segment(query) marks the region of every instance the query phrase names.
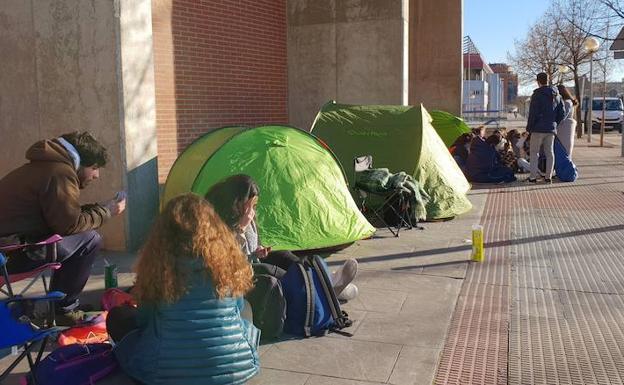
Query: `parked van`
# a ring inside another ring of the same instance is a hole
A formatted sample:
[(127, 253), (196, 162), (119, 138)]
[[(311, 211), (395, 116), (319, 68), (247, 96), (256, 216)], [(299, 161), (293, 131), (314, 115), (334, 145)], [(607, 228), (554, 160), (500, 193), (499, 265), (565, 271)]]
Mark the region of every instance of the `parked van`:
[[(615, 129), (621, 131), (624, 124), (624, 105), (621, 99), (617, 97), (608, 97), (604, 99), (605, 107), (604, 118), (605, 116), (605, 130)], [(603, 97), (594, 97), (592, 103), (592, 126), (593, 130), (600, 130), (603, 116)], [(586, 114), (586, 103), (584, 103), (583, 114)]]

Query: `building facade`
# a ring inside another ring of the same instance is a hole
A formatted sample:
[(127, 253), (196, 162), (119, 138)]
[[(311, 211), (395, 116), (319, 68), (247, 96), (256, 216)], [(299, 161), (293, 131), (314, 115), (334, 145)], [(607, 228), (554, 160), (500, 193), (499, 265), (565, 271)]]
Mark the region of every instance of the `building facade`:
[(84, 190), (85, 203), (111, 198), (118, 190), (129, 192), (128, 212), (102, 228), (106, 248), (120, 250), (138, 248), (159, 210), (159, 190), (177, 156), (194, 140), (217, 127), (232, 125), (292, 124), (306, 130), (321, 106), (332, 99), (347, 103), (396, 104), (423, 104), (430, 109), (441, 109), (460, 114), (462, 90), (462, 0), (356, 0), (347, 2), (336, 0), (231, 0), (209, 1), (181, 0), (45, 0), (0, 2), (3, 68), (0, 74), (0, 133), (4, 139), (0, 148), (0, 177), (24, 162), (24, 152), (34, 141), (77, 130), (90, 130), (110, 149), (111, 161), (102, 172), (98, 187)]
[(505, 105), (515, 104), (518, 96), (518, 76), (514, 71), (513, 73), (512, 67), (507, 64), (503, 63), (490, 63), (489, 65), (493, 72), (500, 75), (501, 80), (503, 85), (504, 99)]

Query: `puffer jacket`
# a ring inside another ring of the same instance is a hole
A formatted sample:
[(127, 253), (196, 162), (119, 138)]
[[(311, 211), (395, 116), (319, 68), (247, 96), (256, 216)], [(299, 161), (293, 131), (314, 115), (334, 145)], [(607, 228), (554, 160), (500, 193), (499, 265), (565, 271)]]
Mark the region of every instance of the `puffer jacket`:
[(543, 86), (534, 90), (531, 99), (529, 113), (526, 129), (528, 132), (543, 133), (554, 133), (559, 123), (563, 120), (564, 114), (564, 107), (560, 96), (556, 88), (548, 86)]
[(97, 204), (80, 205), (80, 182), (71, 157), (65, 148), (55, 140), (45, 140), (36, 143), (27, 150), (26, 157), (30, 162), (12, 171), (0, 180), (0, 236), (5, 236), (18, 234), (28, 239), (36, 240), (53, 233), (69, 235), (98, 228), (110, 217), (110, 212), (105, 208)]
[(259, 332), (251, 323), (240, 317), (244, 305), (243, 298), (229, 298), (217, 299), (212, 284), (197, 270), (190, 278), (191, 286), (188, 293), (175, 303), (167, 305), (139, 306), (139, 328), (125, 336), (115, 347), (114, 351), (120, 365), (127, 374), (147, 385), (164, 384), (218, 385), (243, 384), (257, 373), (260, 365), (257, 351)]

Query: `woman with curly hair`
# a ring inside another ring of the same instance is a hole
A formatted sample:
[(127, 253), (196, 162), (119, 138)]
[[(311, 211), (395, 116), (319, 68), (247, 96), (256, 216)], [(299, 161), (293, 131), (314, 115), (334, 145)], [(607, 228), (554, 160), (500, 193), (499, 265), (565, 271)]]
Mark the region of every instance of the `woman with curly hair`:
[(256, 374), (259, 368), (259, 359), (256, 351), (259, 337), (257, 328), (240, 316), (244, 306), (243, 295), (252, 288), (252, 269), (229, 229), (206, 200), (193, 194), (186, 194), (170, 200), (153, 228), (140, 254), (136, 269), (136, 282), (133, 291), (139, 305), (136, 311), (135, 328), (129, 332), (120, 330), (133, 323), (128, 308), (115, 308), (110, 311), (107, 324), (112, 339), (116, 342), (115, 353), (122, 368), (128, 375), (145, 384), (208, 384), (212, 385), (243, 384)]

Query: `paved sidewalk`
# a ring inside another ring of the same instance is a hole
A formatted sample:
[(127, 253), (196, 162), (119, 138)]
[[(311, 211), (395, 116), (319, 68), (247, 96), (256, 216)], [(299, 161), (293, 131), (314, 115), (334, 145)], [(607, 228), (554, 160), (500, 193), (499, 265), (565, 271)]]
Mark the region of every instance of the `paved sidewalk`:
[[(486, 230), (487, 263), (469, 266), (436, 378), (437, 384), (624, 384), (624, 263), (621, 256), (624, 245), (624, 158), (620, 158), (620, 146), (600, 148), (582, 141), (577, 142), (574, 155), (581, 178), (575, 183), (556, 183), (550, 186), (522, 184), (494, 187), (490, 192), (482, 220)], [(619, 137), (610, 134), (607, 142), (619, 142)]]
[[(344, 258), (358, 258), (360, 271), (355, 282), (360, 290), (359, 298), (343, 306), (355, 322), (350, 331), (355, 335), (351, 338), (334, 335), (303, 340), (290, 340), (262, 346), (260, 350), (262, 370), (249, 384), (292, 385), (305, 384), (309, 385), (428, 384), (432, 381), (470, 255), (470, 245), (467, 241), (470, 237), (471, 225), (479, 221), (486, 196), (483, 191), (474, 191), (470, 197), (476, 207), (470, 213), (451, 221), (424, 224), (425, 231), (413, 230), (402, 232), (400, 238), (395, 238), (386, 230), (380, 230), (377, 237), (359, 242), (329, 258), (330, 266), (339, 265)], [(82, 302), (97, 303), (103, 287), (103, 260), (96, 263)], [(120, 266), (120, 286), (129, 286), (134, 278), (130, 271), (135, 256), (103, 252), (103, 256)], [(119, 376), (102, 382), (106, 384), (125, 384), (130, 382)], [(12, 376), (6, 383), (17, 384), (17, 376)], [(0, 368), (7, 366), (5, 359), (0, 361)], [(22, 364), (21, 372), (27, 368)]]

